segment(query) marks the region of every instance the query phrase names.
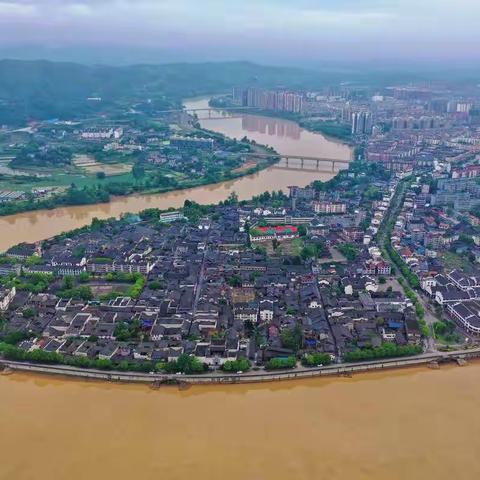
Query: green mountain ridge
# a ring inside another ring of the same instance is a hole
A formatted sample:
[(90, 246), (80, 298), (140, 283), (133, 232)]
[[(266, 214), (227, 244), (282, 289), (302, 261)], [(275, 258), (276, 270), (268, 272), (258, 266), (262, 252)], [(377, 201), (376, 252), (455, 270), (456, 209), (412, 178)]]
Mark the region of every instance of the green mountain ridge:
[[(69, 119), (100, 112), (125, 99), (126, 104), (145, 101), (148, 97), (159, 101), (161, 105), (179, 105), (181, 98), (229, 91), (235, 85), (272, 88), (307, 89), (315, 90), (327, 86), (337, 87), (342, 83), (346, 85), (381, 89), (386, 86), (402, 83), (419, 82), (427, 84), (432, 81), (460, 83), (468, 84), (475, 90), (478, 82), (477, 68), (446, 72), (442, 70), (388, 68), (382, 65), (346, 68), (303, 69), (294, 67), (265, 66), (245, 61), (194, 63), (144, 64), (125, 66), (91, 65), (44, 60), (18, 60), (6, 59), (0, 61), (0, 124), (15, 125), (24, 125), (31, 120), (43, 120), (51, 118)], [(102, 97), (103, 102), (87, 102), (87, 98), (93, 96)]]
[[(317, 85), (321, 81), (320, 74), (300, 69), (262, 66), (247, 62), (237, 62), (190, 64), (184, 63), (160, 65), (138, 65), (123, 67), (115, 67), (102, 65), (90, 66), (72, 63), (54, 62), (44, 60), (34, 61), (0, 60), (0, 124), (23, 124), (30, 120), (42, 120), (50, 118), (69, 118), (101, 109), (117, 101), (124, 99), (144, 99), (148, 97), (167, 97), (173, 102), (177, 102), (184, 97), (227, 91), (235, 85), (256, 85), (262, 87), (286, 87), (291, 88)], [(92, 96), (100, 96), (104, 101), (96, 105), (86, 99)]]

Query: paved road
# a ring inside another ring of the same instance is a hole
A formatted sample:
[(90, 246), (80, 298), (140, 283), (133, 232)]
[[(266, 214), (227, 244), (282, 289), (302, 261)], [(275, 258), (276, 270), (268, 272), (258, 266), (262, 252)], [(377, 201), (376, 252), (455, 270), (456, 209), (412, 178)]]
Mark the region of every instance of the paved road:
[[(401, 180), (397, 186), (395, 195), (392, 199), (390, 206), (384, 219), (377, 235), (377, 239), (379, 244), (382, 249), (384, 244), (387, 240), (385, 227), (393, 217), (397, 217), (400, 212), (402, 205), (402, 199), (405, 192), (406, 186)], [(424, 308), (425, 313), (424, 318), (429, 330), (430, 334), (426, 340), (425, 338), (425, 352), (434, 353), (438, 352), (434, 338), (432, 324), (439, 320), (433, 313), (427, 300), (423, 297), (421, 293), (416, 292), (417, 297)], [(403, 278), (407, 286), (409, 281), (403, 276), (402, 272), (398, 269), (386, 250), (385, 254), (388, 258), (390, 264), (395, 266), (398, 272), (398, 276)]]
[(356, 372), (393, 368), (398, 368), (425, 364), (446, 359), (466, 358), (478, 358), (480, 354), (480, 348), (441, 353), (426, 353), (412, 357), (396, 358), (345, 364), (339, 364), (323, 367), (316, 367), (308, 369), (300, 366), (295, 369), (272, 372), (263, 371), (240, 374), (228, 374), (221, 372), (208, 373), (201, 375), (181, 375), (147, 374), (128, 372), (104, 371), (92, 369), (83, 369), (60, 365), (45, 365), (5, 360), (0, 359), (0, 365), (14, 370), (27, 371), (39, 373), (64, 375), (87, 378), (94, 378), (102, 380), (151, 383), (155, 382), (176, 381), (188, 383), (242, 383), (306, 378), (310, 377), (330, 375), (349, 375)]

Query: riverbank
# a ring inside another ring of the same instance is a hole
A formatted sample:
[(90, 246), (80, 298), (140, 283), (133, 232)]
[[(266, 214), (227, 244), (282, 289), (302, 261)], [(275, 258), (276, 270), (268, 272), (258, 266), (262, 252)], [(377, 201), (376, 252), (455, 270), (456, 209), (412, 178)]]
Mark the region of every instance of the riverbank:
[(84, 369), (60, 365), (48, 365), (0, 359), (0, 366), (11, 371), (19, 371), (51, 375), (56, 375), (79, 378), (132, 383), (141, 383), (154, 385), (171, 384), (228, 384), (269, 382), (283, 380), (296, 380), (315, 377), (336, 376), (348, 376), (358, 373), (364, 373), (373, 371), (404, 368), (453, 361), (463, 364), (467, 360), (480, 358), (480, 347), (476, 349), (437, 353), (425, 354), (412, 357), (384, 359), (354, 363), (347, 363), (315, 368), (297, 368), (292, 370), (276, 371), (271, 372), (263, 371), (229, 374), (220, 372), (195, 375), (174, 375), (151, 373), (126, 372)]
[[(135, 195), (150, 195), (161, 194), (223, 183), (242, 178), (266, 169), (275, 164), (277, 160), (273, 157), (258, 159), (254, 166), (247, 168), (240, 167), (223, 173), (218, 181), (210, 182), (205, 179), (188, 180), (178, 185), (139, 189), (139, 185), (119, 182), (108, 183), (96, 182), (88, 186), (86, 190), (68, 188), (66, 192), (57, 194), (47, 199), (36, 201), (24, 200), (0, 206), (0, 217), (12, 216), (17, 214), (61, 208), (79, 206), (89, 206), (109, 203), (118, 197), (129, 197)], [(335, 136), (316, 128), (310, 129), (299, 123), (300, 119), (292, 118), (287, 114), (272, 115), (276, 112), (261, 112), (258, 116), (250, 113), (244, 116), (241, 124), (245, 123), (245, 135), (238, 135), (218, 127), (218, 122), (208, 122), (209, 118), (199, 118), (200, 130), (204, 130), (216, 136), (239, 141), (245, 138), (255, 143), (255, 147), (259, 153), (283, 154), (304, 153), (286, 149), (283, 143), (268, 146), (272, 132), (271, 126), (260, 125), (267, 114), (275, 123), (286, 122), (278, 133), (282, 136), (286, 135), (294, 139), (300, 139), (300, 130), (296, 131), (292, 126), (305, 130), (313, 135), (317, 135), (318, 139), (330, 140), (331, 145), (340, 142), (343, 146), (349, 148), (354, 146), (345, 135)], [(200, 107), (208, 107), (209, 96), (193, 99), (185, 99), (184, 106), (187, 110)], [(263, 132), (268, 128), (268, 136), (259, 140), (255, 135), (255, 131)], [(348, 156), (344, 155), (338, 157), (339, 160), (352, 159), (351, 151)], [(235, 121), (233, 117), (225, 116), (220, 122)], [(323, 158), (330, 158), (331, 154), (322, 154)], [(246, 120), (251, 118), (255, 124), (252, 129), (252, 121)]]
[[(281, 119), (292, 122), (297, 124), (308, 132), (320, 134), (333, 141), (341, 142), (352, 147), (355, 147), (351, 132), (351, 126), (348, 124), (341, 124), (333, 120), (320, 120), (313, 117), (306, 117), (301, 114), (287, 112), (264, 110), (252, 110), (248, 108), (242, 109), (235, 105), (227, 105), (223, 108), (228, 108), (232, 106), (236, 108), (235, 112), (247, 115), (253, 115)], [(215, 98), (213, 96), (208, 103), (210, 107), (222, 112), (222, 104), (214, 103)]]
[[(290, 185), (305, 186), (316, 180), (327, 181), (340, 171), (340, 167), (329, 173), (321, 171), (316, 172), (285, 168), (284, 166), (273, 165), (251, 174), (246, 171), (237, 179), (193, 188), (178, 189), (163, 193), (122, 196), (113, 196), (110, 202), (106, 203), (55, 208), (47, 210), (38, 210), (0, 217), (0, 252), (22, 242), (37, 242), (56, 235), (88, 225), (94, 218), (103, 219), (118, 217), (127, 213), (136, 213), (151, 208), (157, 208), (163, 210), (182, 207), (186, 199), (202, 204), (216, 204), (227, 199), (234, 191), (241, 200), (247, 200), (266, 191), (277, 190), (287, 191)], [(245, 136), (259, 144), (268, 144), (282, 155), (297, 154), (344, 160), (351, 160), (352, 153), (349, 147), (337, 142), (331, 142), (322, 136), (303, 131), (297, 124), (283, 120), (268, 119), (267, 125), (263, 117), (253, 118), (249, 115), (248, 119), (226, 117), (220, 120), (200, 120), (204, 127), (234, 138), (241, 138)], [(199, 100), (200, 103), (188, 104), (188, 108), (204, 107), (206, 100)], [(266, 134), (267, 127), (273, 134)]]
[(210, 182), (204, 178), (200, 179), (186, 181), (182, 184), (166, 187), (162, 187), (143, 189), (136, 189), (134, 184), (128, 186), (125, 194), (118, 195), (113, 195), (108, 186), (101, 183), (93, 184), (87, 192), (92, 192), (92, 198), (84, 201), (72, 201), (70, 198), (77, 187), (70, 187), (67, 192), (53, 196), (47, 200), (33, 201), (21, 201), (9, 203), (0, 207), (0, 217), (4, 217), (28, 212), (50, 210), (66, 207), (96, 205), (109, 203), (116, 198), (127, 197), (135, 195), (153, 195), (185, 190), (224, 183), (254, 174), (268, 168), (276, 163), (275, 153), (272, 153), (272, 158), (259, 158), (253, 165), (251, 164), (247, 167), (242, 166), (221, 175), (221, 178), (217, 181)]
[(227, 199), (234, 191), (240, 200), (248, 200), (255, 196), (274, 189), (288, 191), (288, 186), (294, 184), (302, 187), (308, 185), (314, 179), (326, 181), (335, 175), (323, 172), (314, 175), (311, 171), (288, 170), (273, 166), (251, 175), (246, 175), (236, 180), (191, 189), (177, 190), (165, 193), (150, 195), (133, 195), (126, 197), (114, 197), (111, 202), (93, 205), (55, 208), (51, 210), (40, 210), (8, 216), (0, 217), (0, 252), (22, 242), (35, 242), (44, 240), (62, 233), (89, 225), (94, 218), (101, 219), (116, 218), (128, 213), (136, 214), (150, 208), (157, 208), (161, 210), (183, 207), (185, 200), (191, 200), (201, 204), (216, 204)]

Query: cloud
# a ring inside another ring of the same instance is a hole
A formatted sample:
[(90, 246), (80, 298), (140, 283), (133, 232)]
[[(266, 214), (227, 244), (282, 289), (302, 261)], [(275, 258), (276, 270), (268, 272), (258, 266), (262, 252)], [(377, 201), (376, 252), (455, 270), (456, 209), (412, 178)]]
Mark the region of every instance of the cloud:
[(286, 62), (296, 57), (348, 55), (352, 57), (381, 55), (393, 57), (397, 56), (442, 55), (442, 51), (464, 55), (473, 54), (479, 58), (474, 44), (480, 42), (480, 33), (477, 25), (480, 14), (480, 2), (476, 0), (457, 0), (454, 6), (451, 0), (0, 0), (0, 43), (4, 45), (30, 44), (43, 45), (106, 45), (173, 48), (180, 51), (191, 50), (203, 58), (221, 55), (234, 58), (282, 58), (283, 52)]
[(32, 4), (17, 2), (4, 2), (0, 1), (0, 19), (4, 21), (7, 17), (9, 18), (13, 17), (16, 18), (18, 17), (19, 19), (27, 15), (31, 15), (35, 12), (35, 8)]

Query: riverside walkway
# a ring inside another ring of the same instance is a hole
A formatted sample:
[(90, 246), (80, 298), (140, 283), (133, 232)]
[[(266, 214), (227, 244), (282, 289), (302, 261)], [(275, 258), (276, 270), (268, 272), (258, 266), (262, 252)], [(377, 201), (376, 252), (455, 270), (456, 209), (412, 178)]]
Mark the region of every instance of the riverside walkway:
[(183, 383), (194, 384), (222, 384), (253, 383), (283, 380), (288, 380), (327, 376), (350, 375), (363, 372), (426, 365), (437, 362), (458, 361), (462, 363), (466, 360), (480, 357), (480, 348), (447, 352), (427, 353), (410, 357), (386, 359), (352, 363), (346, 363), (327, 366), (310, 368), (298, 367), (294, 369), (270, 372), (262, 370), (243, 373), (228, 374), (221, 372), (215, 372), (197, 375), (145, 373), (110, 371), (77, 368), (63, 365), (46, 365), (0, 359), (0, 366), (16, 371), (69, 376), (81, 378), (109, 381), (128, 382), (153, 384)]

